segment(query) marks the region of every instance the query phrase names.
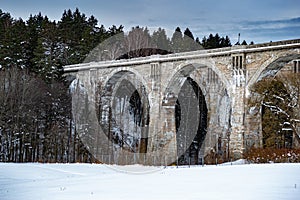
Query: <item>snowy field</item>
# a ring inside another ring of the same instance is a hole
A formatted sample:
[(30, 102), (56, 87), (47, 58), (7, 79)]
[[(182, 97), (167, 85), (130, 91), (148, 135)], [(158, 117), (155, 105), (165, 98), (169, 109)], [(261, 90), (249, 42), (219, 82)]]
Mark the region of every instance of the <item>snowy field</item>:
[(136, 165), (132, 166), (113, 166), (90, 164), (38, 164), (36, 163), (24, 164), (0, 163), (0, 200), (7, 200), (78, 200), (96, 199), (99, 200), (120, 199), (124, 200), (145, 199), (157, 200), (159, 199), (184, 200), (193, 199), (210, 200), (208, 199), (224, 200), (228, 199), (233, 200), (245, 200), (249, 199), (262, 200), (276, 200), (281, 199), (296, 200), (300, 200), (300, 164), (285, 164), (235, 165), (203, 166), (178, 168), (174, 167), (163, 168), (155, 167), (145, 167)]

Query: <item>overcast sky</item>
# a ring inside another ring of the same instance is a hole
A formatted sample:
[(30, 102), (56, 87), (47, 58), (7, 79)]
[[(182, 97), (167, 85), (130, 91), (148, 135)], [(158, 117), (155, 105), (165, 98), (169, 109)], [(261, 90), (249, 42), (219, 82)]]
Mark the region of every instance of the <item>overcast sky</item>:
[(197, 0), (99, 0), (52, 0), (48, 1), (38, 0), (0, 0), (0, 8), (4, 12), (8, 12), (15, 18), (20, 18), (27, 20), (30, 14), (36, 15), (40, 12), (44, 15), (46, 15), (52, 20), (60, 20), (64, 10), (69, 9), (74, 10), (77, 6), (80, 11), (88, 16), (94, 15), (98, 19), (99, 23), (105, 25), (106, 28), (112, 25), (124, 25), (126, 31), (134, 26), (161, 27), (173, 31), (178, 26), (183, 30), (188, 27), (196, 37), (202, 38), (210, 33), (218, 33), (222, 36), (228, 35), (231, 39), (232, 43), (236, 43), (238, 33), (241, 33), (241, 40), (252, 41), (258, 43), (281, 40), (300, 38), (300, 0)]

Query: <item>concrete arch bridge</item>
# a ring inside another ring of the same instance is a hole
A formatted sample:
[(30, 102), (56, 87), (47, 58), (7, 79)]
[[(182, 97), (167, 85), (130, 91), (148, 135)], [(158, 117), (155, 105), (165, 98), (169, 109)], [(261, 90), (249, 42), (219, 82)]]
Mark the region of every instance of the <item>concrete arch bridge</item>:
[(263, 44), (216, 49), (146, 57), (133, 59), (95, 62), (64, 66), (64, 73), (75, 77), (72, 86), (73, 102), (72, 107), (76, 128), (88, 150), (98, 159), (103, 162), (110, 163), (125, 164), (140, 163), (152, 165), (163, 165), (177, 162), (181, 164), (199, 164), (203, 162), (203, 158), (218, 154), (224, 160), (231, 158), (236, 159), (242, 157), (244, 151), (253, 146), (261, 146), (261, 121), (259, 115), (255, 115), (250, 112), (246, 101), (250, 94), (249, 89), (253, 84), (265, 77), (275, 75), (280, 71), (284, 70), (292, 73), (300, 71), (300, 40), (291, 40)]

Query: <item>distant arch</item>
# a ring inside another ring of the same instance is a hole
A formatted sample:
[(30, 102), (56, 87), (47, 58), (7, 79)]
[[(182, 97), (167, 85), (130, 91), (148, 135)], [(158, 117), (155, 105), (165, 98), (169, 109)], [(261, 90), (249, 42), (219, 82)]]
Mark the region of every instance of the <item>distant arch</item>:
[(297, 54), (293, 53), (293, 54), (286, 52), (287, 53), (279, 54), (279, 55), (275, 57), (275, 56), (269, 59), (262, 64), (258, 69), (252, 77), (248, 82), (247, 87), (247, 89), (250, 89), (251, 86), (258, 81), (264, 79), (262, 78), (274, 76), (289, 62), (295, 59), (300, 59), (300, 54)]

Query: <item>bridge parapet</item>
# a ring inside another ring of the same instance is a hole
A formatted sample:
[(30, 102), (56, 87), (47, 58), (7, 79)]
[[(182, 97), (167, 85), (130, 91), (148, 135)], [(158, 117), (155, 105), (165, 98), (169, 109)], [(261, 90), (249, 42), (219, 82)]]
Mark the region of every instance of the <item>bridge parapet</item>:
[(81, 70), (87, 70), (93, 68), (107, 68), (125, 66), (137, 65), (144, 64), (148, 64), (154, 62), (170, 62), (186, 60), (193, 59), (206, 58), (222, 56), (228, 56), (232, 54), (245, 53), (249, 53), (267, 51), (271, 51), (280, 49), (284, 49), (299, 48), (300, 46), (300, 39), (295, 40), (291, 40), (275, 42), (266, 43), (254, 45), (242, 45), (230, 47), (208, 50), (202, 50), (187, 52), (177, 53), (165, 55), (154, 55), (146, 57), (135, 58), (131, 59), (123, 59), (119, 60), (105, 61), (86, 63), (70, 65), (64, 66), (64, 72), (68, 73), (69, 72)]

